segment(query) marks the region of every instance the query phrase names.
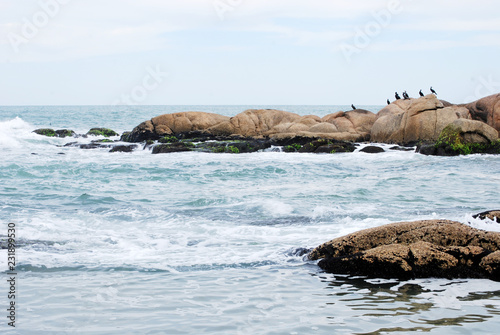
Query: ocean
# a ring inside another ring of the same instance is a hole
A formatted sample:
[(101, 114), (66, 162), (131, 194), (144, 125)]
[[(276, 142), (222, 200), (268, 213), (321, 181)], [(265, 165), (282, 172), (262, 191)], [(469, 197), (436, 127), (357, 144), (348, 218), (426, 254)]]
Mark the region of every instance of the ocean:
[[(481, 279), (422, 279), (403, 281), (327, 274), (304, 256), (308, 250), (334, 238), (363, 229), (394, 222), (427, 219), (452, 219), (483, 229), (500, 231), (500, 226), (490, 221), (476, 221), (471, 215), (500, 207), (500, 156), (484, 155), (437, 157), (401, 151), (370, 154), (360, 152), (331, 154), (288, 153), (269, 151), (246, 154), (216, 154), (189, 152), (154, 155), (141, 148), (131, 153), (108, 153), (109, 149), (88, 150), (63, 146), (75, 138), (49, 138), (31, 133), (36, 128), (72, 129), (78, 133), (86, 133), (91, 127), (107, 127), (121, 133), (159, 114), (196, 110), (233, 116), (249, 108), (277, 108), (304, 115), (312, 114), (320, 116), (349, 108), (342, 106), (32, 106), (28, 107), (0, 107), (0, 236), (7, 236), (10, 223), (14, 223), (18, 245), (16, 249), (15, 299), (8, 298), (9, 286), (8, 249), (0, 249), (0, 264), (3, 278), (0, 283), (0, 334), (405, 334), (410, 333), (453, 334), (495, 334), (500, 326), (500, 283)], [(15, 301), (15, 327), (8, 326), (10, 301)], [(376, 112), (383, 106), (358, 106)]]

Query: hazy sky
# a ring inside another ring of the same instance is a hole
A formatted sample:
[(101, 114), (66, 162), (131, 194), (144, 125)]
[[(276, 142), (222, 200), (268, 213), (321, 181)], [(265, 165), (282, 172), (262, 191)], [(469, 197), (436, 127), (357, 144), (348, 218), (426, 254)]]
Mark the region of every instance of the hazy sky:
[(73, 0), (0, 0), (0, 105), (163, 104), (167, 105), (186, 104), (319, 104), (384, 104), (387, 98), (394, 99), (394, 91), (407, 90), (412, 97), (421, 89), (428, 94), (431, 84), (442, 99), (460, 103), (500, 91), (500, 2), (491, 0), (462, 1), (358, 0)]

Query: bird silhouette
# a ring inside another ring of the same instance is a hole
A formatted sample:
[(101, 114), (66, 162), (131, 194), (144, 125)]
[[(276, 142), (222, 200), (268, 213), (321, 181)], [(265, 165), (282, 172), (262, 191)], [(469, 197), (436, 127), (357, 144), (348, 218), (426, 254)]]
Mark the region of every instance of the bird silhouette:
[(432, 85), (430, 88), (431, 93), (433, 93), (433, 94), (437, 95), (436, 91), (432, 88)]
[(352, 103), (351, 105), (352, 109), (355, 110), (356, 110), (356, 108)]
[(398, 93), (399, 92), (395, 92), (395, 96), (396, 100), (402, 99), (401, 98)]
[(419, 92), (419, 94), (422, 98), (424, 95), (421, 89)]
[(409, 96), (405, 90), (403, 93), (403, 98), (405, 99), (409, 99)]
[(387, 100), (387, 104), (390, 105), (390, 102), (388, 98)]

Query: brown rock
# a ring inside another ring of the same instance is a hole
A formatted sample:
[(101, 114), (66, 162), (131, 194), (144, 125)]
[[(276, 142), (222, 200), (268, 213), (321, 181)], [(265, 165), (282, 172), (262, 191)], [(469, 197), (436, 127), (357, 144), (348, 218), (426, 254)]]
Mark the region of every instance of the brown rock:
[(446, 220), (426, 220), (422, 221), (397, 223), (364, 230), (327, 242), (316, 248), (309, 254), (309, 258), (313, 260), (321, 259), (318, 265), (328, 272), (381, 277), (395, 277), (400, 278), (423, 277), (491, 277), (495, 270), (485, 270), (487, 265), (493, 269), (493, 261), (481, 266), (485, 256), (500, 249), (500, 233), (482, 231), (460, 223)]
[(459, 134), (462, 138), (462, 143), (491, 143), (498, 140), (499, 135), (497, 131), (486, 123), (479, 121), (463, 119), (457, 119), (448, 125), (448, 127), (453, 127)]
[(182, 112), (180, 113), (166, 114), (156, 117), (151, 120), (157, 134), (161, 136), (173, 134), (178, 134), (193, 131), (202, 131), (228, 120), (229, 120), (229, 117), (212, 113), (198, 112)]
[(487, 218), (498, 223), (500, 223), (500, 210), (490, 210), (492, 211), (488, 211), (473, 215), (473, 218), (478, 218), (482, 220), (484, 220)]
[(491, 279), (499, 281), (500, 279), (500, 251), (496, 251), (492, 253), (481, 259), (480, 266), (484, 271), (486, 271)]
[(443, 103), (437, 99), (435, 95), (431, 94), (417, 99), (398, 100), (385, 107), (377, 115), (377, 119), (371, 129), (371, 141), (376, 142), (406, 144), (421, 141), (436, 141), (440, 133), (448, 124), (459, 118), (469, 118), (469, 114), (467, 108), (455, 106), (444, 107)]
[(475, 120), (483, 121), (500, 132), (500, 93), (485, 97), (474, 102), (464, 105), (470, 112), (471, 116)]

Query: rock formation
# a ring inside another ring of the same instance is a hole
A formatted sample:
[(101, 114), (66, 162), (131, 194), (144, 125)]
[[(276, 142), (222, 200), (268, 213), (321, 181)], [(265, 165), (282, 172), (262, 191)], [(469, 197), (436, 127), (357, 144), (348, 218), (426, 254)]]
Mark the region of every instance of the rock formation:
[(489, 278), (500, 281), (500, 233), (483, 231), (458, 222), (443, 220), (427, 220), (423, 221), (396, 223), (364, 230), (332, 240), (316, 248), (308, 255), (311, 260), (320, 260), (318, 265), (326, 271), (332, 273), (369, 276), (374, 277), (406, 279), (424, 277), (467, 278)]
[(437, 140), (441, 132), (447, 125), (456, 120), (461, 118), (470, 119), (471, 117), (468, 109), (464, 107), (454, 106), (444, 107), (443, 102), (437, 99), (433, 93), (417, 99), (398, 100), (385, 107), (377, 114), (377, 118), (371, 130), (371, 142), (406, 144), (415, 143), (419, 141), (429, 142)]
[(191, 132), (200, 132), (214, 136), (224, 137), (267, 138), (279, 140), (286, 138), (300, 137), (317, 138), (351, 141), (363, 141), (369, 139), (371, 127), (375, 121), (376, 117), (374, 113), (360, 109), (347, 112), (339, 112), (328, 115), (322, 118), (315, 116), (301, 116), (297, 114), (278, 110), (255, 110), (251, 109), (243, 112), (233, 117), (228, 117), (215, 114), (199, 112), (192, 112), (165, 114), (144, 122), (137, 126), (125, 139), (130, 142), (139, 142), (147, 140), (156, 140), (165, 135), (185, 136)]
[(500, 132), (500, 94), (495, 94), (483, 98), (471, 103), (463, 105), (469, 110), (472, 117), (472, 119), (481, 121), (486, 123)]

